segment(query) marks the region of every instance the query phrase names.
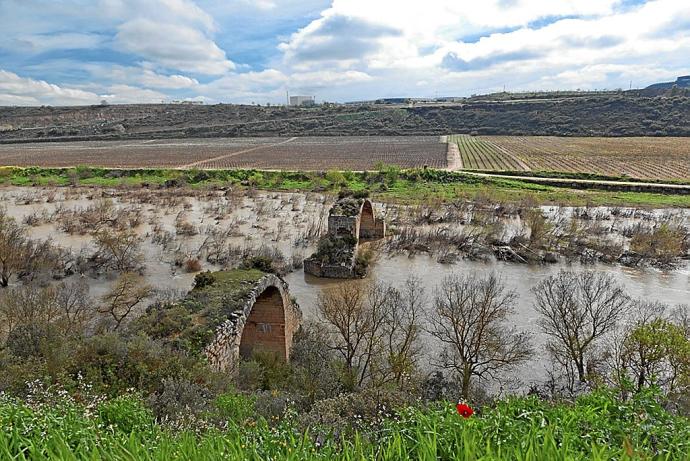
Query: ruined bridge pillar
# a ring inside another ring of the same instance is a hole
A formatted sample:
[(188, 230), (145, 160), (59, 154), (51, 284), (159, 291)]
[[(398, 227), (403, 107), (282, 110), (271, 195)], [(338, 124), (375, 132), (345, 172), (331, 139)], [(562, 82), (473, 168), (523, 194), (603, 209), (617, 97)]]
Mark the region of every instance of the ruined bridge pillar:
[(320, 241), (318, 251), (304, 262), (304, 272), (318, 277), (335, 278), (356, 278), (365, 276), (366, 269), (362, 270), (356, 266), (356, 257), (359, 241), (363, 239), (377, 239), (384, 238), (386, 233), (385, 220), (376, 217), (372, 203), (367, 199), (358, 199), (351, 197), (344, 197), (334, 204), (330, 211), (328, 221), (328, 233)]

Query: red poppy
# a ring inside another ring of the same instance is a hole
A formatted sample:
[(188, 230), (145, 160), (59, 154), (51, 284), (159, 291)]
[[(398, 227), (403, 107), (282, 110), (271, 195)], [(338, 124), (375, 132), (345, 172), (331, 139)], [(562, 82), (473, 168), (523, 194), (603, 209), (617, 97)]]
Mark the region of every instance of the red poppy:
[(466, 404), (462, 403), (457, 403), (456, 407), (458, 414), (465, 418), (468, 418), (473, 415), (474, 412), (471, 407)]

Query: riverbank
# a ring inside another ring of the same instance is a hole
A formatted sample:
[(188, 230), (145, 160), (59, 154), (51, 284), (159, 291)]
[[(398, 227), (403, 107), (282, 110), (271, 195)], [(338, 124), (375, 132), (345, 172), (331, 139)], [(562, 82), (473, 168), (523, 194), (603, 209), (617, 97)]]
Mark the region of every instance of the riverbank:
[(437, 201), (447, 202), (461, 199), (505, 203), (531, 203), (535, 205), (594, 206), (627, 206), (673, 208), (690, 208), (690, 195), (682, 193), (662, 193), (645, 191), (636, 184), (628, 190), (623, 182), (612, 190), (600, 190), (581, 183), (575, 188), (567, 181), (548, 184), (537, 183), (532, 179), (514, 179), (506, 177), (484, 177), (465, 173), (431, 169), (401, 170), (395, 167), (383, 167), (380, 171), (362, 172), (340, 171), (316, 172), (286, 172), (259, 170), (189, 170), (167, 169), (110, 169), (83, 167), (68, 168), (28, 168), (0, 167), (0, 185), (29, 186), (37, 185), (46, 186), (156, 187), (243, 187), (269, 191), (337, 193), (340, 189), (369, 190), (374, 200), (407, 204)]

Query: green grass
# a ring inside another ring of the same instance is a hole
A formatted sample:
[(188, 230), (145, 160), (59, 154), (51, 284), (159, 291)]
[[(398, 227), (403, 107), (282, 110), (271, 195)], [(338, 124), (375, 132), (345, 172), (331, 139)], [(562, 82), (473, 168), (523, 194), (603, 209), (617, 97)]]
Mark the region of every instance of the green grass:
[(355, 191), (369, 190), (375, 199), (405, 203), (417, 203), (432, 200), (448, 201), (462, 199), (512, 203), (527, 201), (537, 204), (638, 206), (665, 207), (690, 207), (690, 195), (611, 191), (592, 189), (571, 189), (566, 186), (536, 184), (515, 179), (497, 178), (482, 178), (461, 173), (438, 170), (401, 170), (381, 165), (379, 171), (365, 172), (287, 172), (244, 170), (188, 170), (152, 169), (116, 170), (84, 167), (63, 169), (53, 168), (0, 168), (0, 184), (20, 186), (61, 186), (72, 185), (112, 187), (173, 186), (184, 186), (192, 188), (230, 186), (251, 187), (266, 190), (297, 192), (317, 191), (322, 192), (338, 192), (343, 186)]
[(458, 416), (451, 404), (436, 404), (428, 408), (409, 408), (397, 410), (393, 417), (344, 435), (334, 435), (333, 428), (301, 427), (297, 413), (289, 409), (279, 422), (272, 425), (253, 414), (251, 398), (232, 394), (217, 399), (215, 407), (188, 428), (175, 430), (159, 425), (141, 399), (131, 394), (91, 404), (60, 395), (39, 403), (33, 400), (30, 404), (0, 396), (0, 460), (212, 460), (219, 459), (242, 460), (356, 460), (367, 459), (390, 460), (612, 460), (664, 460), (687, 459), (690, 454), (690, 420), (667, 413), (651, 393), (642, 393), (630, 400), (620, 401), (610, 389), (579, 398), (574, 404), (544, 402), (534, 397), (503, 400), (466, 420)]

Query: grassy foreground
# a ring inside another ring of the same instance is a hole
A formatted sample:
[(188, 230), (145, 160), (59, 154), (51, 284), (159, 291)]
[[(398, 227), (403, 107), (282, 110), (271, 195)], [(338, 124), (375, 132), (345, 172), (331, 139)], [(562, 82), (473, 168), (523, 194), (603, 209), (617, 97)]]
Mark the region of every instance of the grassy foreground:
[(528, 202), (537, 204), (639, 206), (670, 207), (690, 207), (690, 195), (677, 195), (636, 192), (617, 192), (598, 190), (575, 190), (564, 187), (536, 184), (513, 179), (481, 178), (460, 173), (437, 170), (403, 170), (393, 167), (381, 167), (380, 171), (364, 172), (331, 171), (322, 173), (245, 170), (108, 169), (84, 167), (68, 168), (27, 168), (5, 167), (0, 169), (0, 185), (13, 185), (20, 186), (43, 185), (63, 186), (71, 185), (115, 187), (170, 186), (208, 187), (216, 186), (241, 185), (266, 190), (303, 192), (308, 191), (336, 191), (343, 187), (355, 190), (369, 190), (375, 199), (412, 203), (438, 200), (447, 201), (465, 198), (505, 203)]
[(192, 425), (194, 429), (173, 429), (159, 425), (141, 399), (133, 394), (107, 399), (74, 399), (63, 392), (55, 395), (47, 402), (39, 398), (20, 401), (0, 396), (0, 458), (10, 460), (96, 460), (195, 460), (228, 459), (236, 460), (368, 459), (391, 460), (417, 459), (500, 460), (589, 460), (632, 459), (659, 460), (686, 459), (690, 456), (690, 420), (670, 415), (659, 405), (651, 392), (644, 392), (627, 401), (620, 401), (610, 389), (582, 397), (573, 404), (549, 404), (534, 397), (508, 399), (465, 420), (459, 416), (451, 404), (440, 404), (424, 409), (401, 409), (373, 424), (342, 435), (316, 427), (300, 428), (298, 414), (288, 409), (280, 421), (272, 424), (252, 416), (252, 398), (237, 394), (227, 394), (217, 398), (212, 414)]

